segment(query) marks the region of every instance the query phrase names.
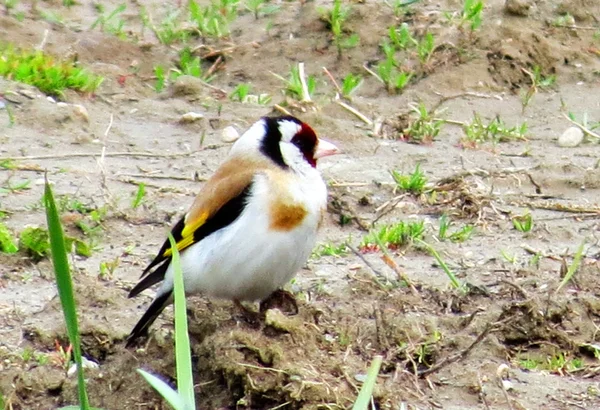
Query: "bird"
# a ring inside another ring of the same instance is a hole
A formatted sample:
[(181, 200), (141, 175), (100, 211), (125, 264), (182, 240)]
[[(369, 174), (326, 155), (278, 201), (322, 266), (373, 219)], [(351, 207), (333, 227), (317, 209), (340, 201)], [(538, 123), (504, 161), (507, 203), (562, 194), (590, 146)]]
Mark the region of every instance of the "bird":
[[(327, 187), (317, 167), (317, 161), (321, 158), (336, 154), (340, 151), (333, 143), (318, 137), (310, 126), (293, 116), (263, 117), (256, 122), (233, 144), (227, 157), (203, 186), (189, 209), (170, 231), (178, 249), (186, 296), (197, 294), (231, 300), (242, 308), (241, 302), (264, 301), (291, 280), (308, 259), (314, 247), (327, 207)], [(173, 302), (173, 281), (172, 248), (167, 238), (154, 258), (144, 270), (138, 283), (129, 291), (128, 298), (134, 297), (155, 284), (162, 282), (152, 302), (132, 330), (126, 341), (128, 347), (133, 345), (136, 339), (145, 334), (162, 311)]]

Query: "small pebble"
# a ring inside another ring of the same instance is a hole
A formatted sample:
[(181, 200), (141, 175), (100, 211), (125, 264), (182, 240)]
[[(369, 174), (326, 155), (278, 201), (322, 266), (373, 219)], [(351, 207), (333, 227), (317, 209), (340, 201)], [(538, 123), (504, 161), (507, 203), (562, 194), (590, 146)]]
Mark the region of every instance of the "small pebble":
[(558, 145), (561, 147), (575, 147), (579, 145), (583, 141), (584, 137), (583, 131), (578, 127), (573, 126), (566, 129), (563, 133), (558, 139)]
[(235, 142), (240, 136), (238, 131), (232, 126), (228, 126), (223, 129), (221, 133), (221, 139), (223, 142), (230, 143)]
[(513, 389), (514, 388), (513, 383), (508, 380), (502, 380), (502, 384), (505, 391), (509, 391)]
[(200, 113), (193, 112), (190, 112), (183, 114), (180, 118), (179, 122), (184, 123), (190, 123), (195, 122), (200, 119), (204, 118), (204, 115)]
[(78, 116), (84, 120), (89, 123), (89, 114), (87, 110), (83, 105), (77, 104), (73, 104), (72, 107), (74, 114)]
[[(82, 356), (82, 367), (85, 369), (97, 369), (99, 368), (99, 364), (86, 358), (86, 357)], [(77, 366), (75, 363), (68, 369), (67, 376), (70, 377), (77, 373)]]

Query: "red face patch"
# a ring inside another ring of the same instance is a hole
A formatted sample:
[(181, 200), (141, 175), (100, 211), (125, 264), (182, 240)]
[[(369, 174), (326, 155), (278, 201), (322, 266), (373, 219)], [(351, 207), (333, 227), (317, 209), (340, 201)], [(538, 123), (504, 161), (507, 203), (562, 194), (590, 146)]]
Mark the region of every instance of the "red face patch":
[(306, 160), (311, 166), (316, 167), (316, 160), (314, 157), (315, 149), (318, 141), (315, 133), (313, 129), (308, 125), (304, 123), (301, 123), (301, 130), (292, 138), (291, 143), (298, 147), (301, 152)]

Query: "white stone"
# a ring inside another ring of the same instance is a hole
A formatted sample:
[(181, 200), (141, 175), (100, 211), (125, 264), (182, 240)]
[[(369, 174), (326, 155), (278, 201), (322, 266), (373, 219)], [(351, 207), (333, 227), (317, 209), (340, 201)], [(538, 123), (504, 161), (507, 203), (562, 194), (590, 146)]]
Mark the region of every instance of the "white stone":
[(558, 145), (562, 147), (575, 147), (579, 145), (583, 141), (584, 137), (583, 131), (578, 127), (573, 126), (566, 129), (563, 133), (558, 139)]
[(203, 118), (204, 118), (204, 115), (200, 113), (193, 112), (190, 112), (183, 114), (180, 119), (180, 122), (187, 123), (191, 123)]
[(83, 105), (78, 104), (74, 104), (72, 105), (73, 109), (73, 113), (81, 118), (85, 121), (89, 123), (89, 114), (87, 110)]
[(230, 143), (235, 142), (240, 136), (239, 132), (232, 126), (228, 126), (223, 129), (221, 133), (221, 139), (223, 142)]
[[(97, 369), (99, 368), (99, 364), (90, 360), (83, 356), (82, 357), (82, 367), (85, 369)], [(68, 370), (67, 375), (69, 377), (71, 377), (77, 373), (77, 366), (74, 362)]]

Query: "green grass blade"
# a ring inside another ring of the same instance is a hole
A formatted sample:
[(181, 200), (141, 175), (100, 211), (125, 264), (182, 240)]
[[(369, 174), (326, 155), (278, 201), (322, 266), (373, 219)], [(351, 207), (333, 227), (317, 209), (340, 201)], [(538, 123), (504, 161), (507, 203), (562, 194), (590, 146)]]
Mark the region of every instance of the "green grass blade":
[(2, 223), (0, 221), (0, 252), (11, 254), (18, 252), (18, 247), (13, 239), (11, 234), (7, 227)]
[(162, 397), (176, 410), (183, 410), (187, 409), (183, 398), (178, 392), (173, 389), (165, 382), (159, 378), (141, 369), (136, 369), (152, 387), (159, 392)]
[(434, 257), (440, 266), (444, 271), (447, 275), (450, 280), (452, 287), (459, 289), (463, 286), (452, 270), (448, 266), (435, 249), (431, 245), (424, 241), (420, 239), (416, 238), (415, 241), (426, 248), (430, 254)]
[(185, 408), (191, 410), (195, 409), (195, 402), (191, 360), (190, 347), (187, 323), (186, 302), (184, 288), (183, 276), (181, 268), (179, 255), (174, 238), (169, 234), (169, 240), (173, 251), (171, 264), (172, 263), (174, 270), (174, 293), (175, 327), (175, 338), (177, 377), (178, 392), (184, 401)]
[(577, 250), (575, 255), (573, 261), (569, 267), (564, 277), (556, 291), (557, 292), (570, 281), (578, 269), (583, 256), (583, 251), (585, 243), (585, 239), (584, 239)]
[(44, 201), (50, 240), (52, 257), (58, 290), (59, 295), (65, 319), (69, 339), (72, 346), (74, 358), (77, 366), (78, 382), (78, 387), (80, 406), (82, 410), (90, 410), (83, 371), (76, 307), (72, 283), (62, 227), (50, 184), (46, 178), (45, 185)]
[(379, 356), (375, 356), (367, 374), (367, 378), (364, 383), (354, 404), (351, 410), (367, 410), (370, 403), (372, 394), (382, 362), (383, 357), (378, 355)]
[(139, 183), (137, 192), (135, 197), (132, 202), (132, 208), (135, 209), (139, 207), (144, 199), (146, 191), (145, 190), (145, 186), (147, 186), (143, 183)]

